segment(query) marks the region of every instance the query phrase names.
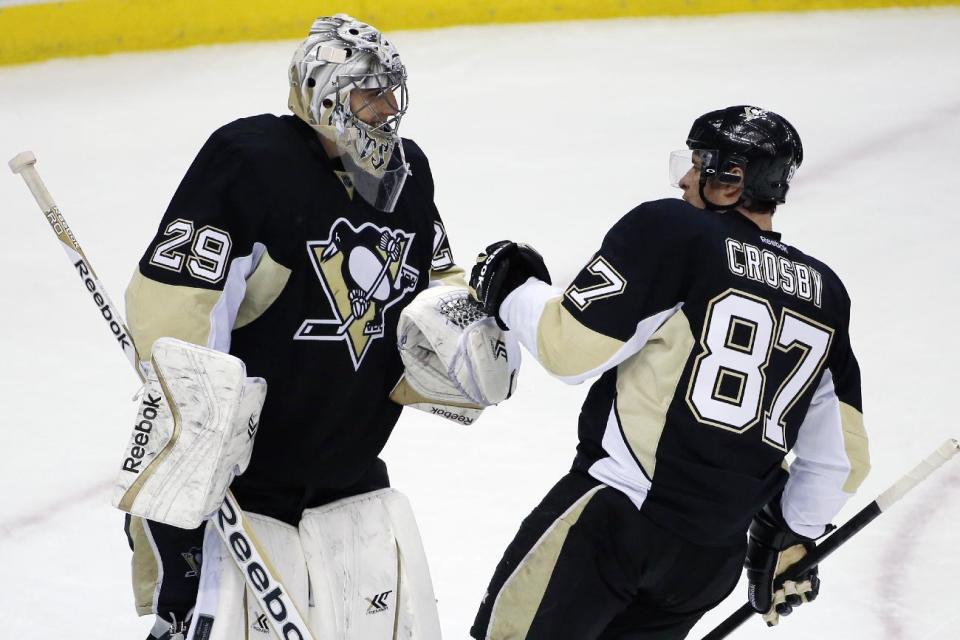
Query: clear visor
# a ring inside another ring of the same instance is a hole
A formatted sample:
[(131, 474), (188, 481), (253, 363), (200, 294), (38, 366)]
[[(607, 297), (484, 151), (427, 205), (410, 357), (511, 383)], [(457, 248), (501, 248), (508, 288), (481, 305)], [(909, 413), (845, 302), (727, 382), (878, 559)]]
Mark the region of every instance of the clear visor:
[(693, 172), (691, 176), (695, 183), (699, 183), (701, 172), (706, 171), (709, 177), (715, 177), (719, 155), (717, 150), (693, 149), (674, 150), (670, 156), (670, 184), (674, 187), (680, 187), (680, 182), (684, 177)]

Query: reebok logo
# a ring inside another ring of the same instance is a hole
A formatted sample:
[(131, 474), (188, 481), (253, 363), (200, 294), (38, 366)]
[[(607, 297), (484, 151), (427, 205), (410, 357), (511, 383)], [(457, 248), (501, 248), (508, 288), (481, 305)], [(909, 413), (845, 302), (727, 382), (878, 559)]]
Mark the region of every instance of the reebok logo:
[(507, 350), (505, 344), (502, 340), (496, 339), (498, 340), (491, 340), (491, 350), (494, 356), (494, 360), (498, 359), (502, 356), (506, 360), (508, 360), (508, 355)]
[(132, 445), (128, 455), (123, 462), (121, 470), (138, 474), (144, 458), (147, 452), (146, 447), (149, 443), (154, 424), (162, 399), (160, 395), (145, 394), (138, 417), (139, 422), (135, 425), (132, 440)]
[(487, 271), (490, 266), (497, 258), (498, 254), (504, 250), (510, 244), (505, 244), (498, 247), (485, 257), (480, 268), (474, 289), (481, 298), (484, 303), (490, 292), (485, 289), (485, 282), (487, 275)]
[(255, 593), (261, 611), (265, 614), (263, 618), (277, 633), (281, 640), (303, 640), (310, 634), (282, 585), (273, 583), (258, 550), (248, 535), (241, 521), (242, 514), (228, 495), (212, 521), (221, 532), (229, 550), (245, 578), (248, 588)]
[(248, 421), (248, 427), (247, 431), (249, 439), (253, 439), (257, 432), (259, 423), (256, 415), (251, 415)]
[(97, 284), (92, 275), (89, 267), (82, 258), (74, 265), (88, 290), (92, 295), (94, 301), (108, 325), (117, 340), (125, 350), (133, 347), (132, 346), (126, 334), (121, 328), (119, 323), (115, 318), (112, 309), (98, 289)]
[(760, 236), (760, 240), (765, 244), (775, 247), (788, 254), (788, 247), (782, 243), (764, 236)]
[(468, 417), (433, 405), (430, 410), (432, 414), (440, 416), (450, 420), (468, 425), (472, 424), (473, 419)]
[(387, 591), (370, 598), (365, 598), (370, 605), (367, 611), (367, 615), (385, 612), (389, 610), (389, 604), (385, 601), (392, 591)]

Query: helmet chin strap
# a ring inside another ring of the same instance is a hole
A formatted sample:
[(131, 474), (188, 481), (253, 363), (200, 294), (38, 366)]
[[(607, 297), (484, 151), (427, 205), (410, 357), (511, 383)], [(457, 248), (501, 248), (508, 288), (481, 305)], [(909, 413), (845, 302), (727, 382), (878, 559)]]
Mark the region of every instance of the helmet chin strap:
[(706, 209), (714, 211), (727, 211), (733, 209), (742, 204), (743, 200), (742, 196), (735, 202), (729, 205), (719, 205), (709, 200), (705, 193), (705, 188), (706, 180), (702, 178), (699, 183), (699, 195)]

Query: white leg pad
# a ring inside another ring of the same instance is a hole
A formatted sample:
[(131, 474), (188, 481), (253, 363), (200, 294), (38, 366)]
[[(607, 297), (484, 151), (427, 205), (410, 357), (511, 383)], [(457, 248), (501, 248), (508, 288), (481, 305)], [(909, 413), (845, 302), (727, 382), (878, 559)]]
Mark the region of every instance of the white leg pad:
[(389, 488), (348, 498), (304, 512), (300, 525), (300, 536), (310, 575), (314, 605), (310, 610), (308, 623), (316, 638), (339, 640), (439, 640), (441, 636), (434, 592), (419, 532), (408, 499), (398, 491)]
[[(265, 640), (273, 638), (272, 632), (264, 619), (256, 599), (248, 590), (243, 577), (213, 526), (208, 524), (205, 530), (199, 591), (192, 622), (187, 640)], [(266, 516), (252, 513), (245, 513), (257, 540), (300, 612), (306, 614), (309, 602), (309, 578), (298, 531), (295, 527)]]

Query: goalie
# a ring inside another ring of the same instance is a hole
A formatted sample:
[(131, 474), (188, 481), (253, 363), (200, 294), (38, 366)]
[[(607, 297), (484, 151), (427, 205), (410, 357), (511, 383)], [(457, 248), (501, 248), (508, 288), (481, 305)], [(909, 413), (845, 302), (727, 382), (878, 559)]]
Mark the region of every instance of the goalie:
[(400, 637), (430, 640), (441, 636), (433, 591), (417, 527), (407, 499), (390, 485), (385, 463), (378, 458), (405, 404), (462, 424), (472, 424), (484, 407), (507, 398), (513, 388), (518, 360), (515, 344), (467, 300), (462, 270), (455, 266), (445, 229), (435, 206), (430, 166), (417, 144), (396, 134), (406, 107), (406, 72), (395, 49), (376, 29), (345, 15), (317, 19), (289, 66), (291, 116), (262, 115), (235, 121), (216, 131), (200, 151), (173, 198), (127, 289), (126, 303), (131, 333), (141, 354), (152, 353), (151, 370), (117, 482), (115, 504), (129, 513), (126, 529), (133, 556), (133, 584), (137, 613), (156, 616), (150, 639), (238, 640), (268, 629), (228, 551), (204, 520), (217, 510), (228, 487), (246, 513), (248, 523), (315, 636), (363, 640)]

